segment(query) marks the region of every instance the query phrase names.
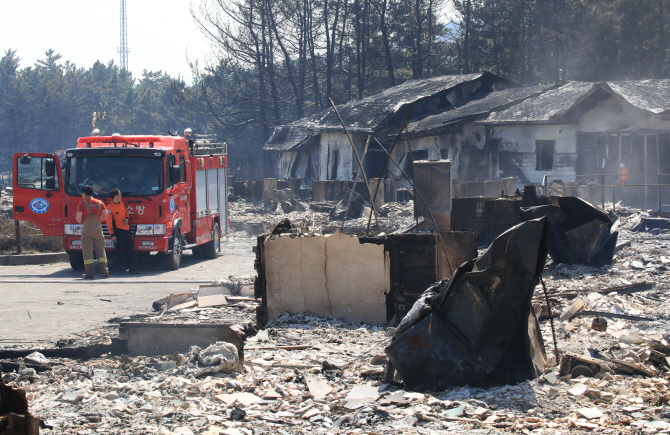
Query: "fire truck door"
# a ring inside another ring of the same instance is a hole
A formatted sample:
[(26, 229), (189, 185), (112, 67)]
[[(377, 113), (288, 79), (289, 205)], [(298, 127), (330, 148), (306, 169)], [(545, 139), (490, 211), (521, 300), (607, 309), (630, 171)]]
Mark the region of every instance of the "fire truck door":
[(190, 179), (191, 175), (190, 171), (190, 167), (187, 167), (185, 159), (183, 155), (179, 155), (179, 163), (181, 174), (180, 191), (179, 198), (177, 198), (179, 206), (179, 216), (182, 220), (182, 234), (187, 233), (191, 231), (191, 226), (190, 207), (188, 203), (192, 182)]
[[(18, 153), (13, 155), (13, 220), (21, 220), (29, 222), (37, 226), (46, 236), (62, 236), (64, 232), (64, 216), (66, 212), (63, 206), (64, 200), (62, 175), (58, 157), (52, 154), (42, 153)], [(74, 209), (68, 212), (73, 213)]]

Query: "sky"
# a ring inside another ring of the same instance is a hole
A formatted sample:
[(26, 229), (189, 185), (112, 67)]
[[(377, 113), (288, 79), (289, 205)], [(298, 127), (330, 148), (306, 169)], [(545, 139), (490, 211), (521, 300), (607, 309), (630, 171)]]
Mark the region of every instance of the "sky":
[[(120, 46), (120, 0), (0, 0), (3, 18), (0, 27), (0, 51), (2, 56), (9, 49), (14, 49), (21, 60), (21, 68), (31, 66), (39, 59), (45, 58), (44, 54), (49, 48), (62, 55), (61, 61), (69, 60), (79, 67), (90, 68), (97, 59), (106, 64), (112, 59), (116, 65), (120, 65), (120, 58), (117, 50)], [(195, 0), (126, 0), (129, 55), (128, 59), (129, 69), (135, 78), (140, 78), (143, 70), (157, 71), (161, 70), (173, 77), (180, 75), (189, 83), (192, 77), (186, 58), (197, 61), (202, 65), (212, 51), (209, 43), (199, 31), (189, 12), (189, 5)]]

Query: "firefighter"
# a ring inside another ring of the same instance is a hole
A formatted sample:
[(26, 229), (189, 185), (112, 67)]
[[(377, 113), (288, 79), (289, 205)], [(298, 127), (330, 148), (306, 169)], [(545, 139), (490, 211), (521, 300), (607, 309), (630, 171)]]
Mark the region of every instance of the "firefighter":
[(630, 175), (629, 170), (625, 165), (624, 163), (621, 163), (620, 168), (621, 166), (621, 170), (620, 181), (622, 186), (625, 185), (629, 185), (630, 183)]
[(81, 277), (85, 279), (93, 279), (95, 274), (94, 251), (101, 269), (102, 277), (109, 277), (104, 238), (101, 222), (107, 219), (108, 213), (106, 208), (103, 202), (92, 197), (93, 193), (93, 189), (90, 185), (86, 185), (81, 188), (81, 192), (83, 200), (79, 203), (76, 216), (77, 222), (82, 224), (81, 235), (81, 243), (85, 269), (85, 273)]
[[(137, 267), (133, 259), (133, 242), (129, 224), (129, 214), (122, 199), (122, 195), (119, 188), (113, 188), (110, 192), (111, 201), (107, 206), (108, 212), (107, 225), (110, 235), (115, 244), (114, 264), (115, 270), (122, 271), (128, 270), (132, 274), (138, 273)], [(122, 266), (125, 258), (125, 266)]]

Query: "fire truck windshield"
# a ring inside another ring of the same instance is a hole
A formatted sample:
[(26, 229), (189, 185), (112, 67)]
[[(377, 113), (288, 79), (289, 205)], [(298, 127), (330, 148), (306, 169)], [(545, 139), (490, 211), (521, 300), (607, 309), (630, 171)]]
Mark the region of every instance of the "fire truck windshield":
[(93, 186), (94, 196), (109, 196), (110, 190), (116, 187), (120, 189), (124, 196), (148, 196), (155, 195), (163, 191), (164, 185), (164, 171), (162, 159), (143, 157), (120, 157), (106, 156), (102, 157), (70, 157), (65, 166), (65, 190), (68, 194), (79, 196), (81, 187), (87, 184)]

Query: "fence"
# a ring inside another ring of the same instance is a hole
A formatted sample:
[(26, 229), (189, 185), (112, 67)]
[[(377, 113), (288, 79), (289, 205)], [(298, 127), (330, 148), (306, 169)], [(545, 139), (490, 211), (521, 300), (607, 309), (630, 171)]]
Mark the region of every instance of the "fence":
[(563, 183), (559, 180), (554, 180), (551, 184), (545, 175), (543, 183), (544, 193), (579, 197), (595, 205), (605, 208), (607, 203), (614, 211), (618, 202), (628, 207), (649, 210), (670, 211), (670, 174), (630, 174), (629, 179), (622, 182), (621, 174), (594, 174), (590, 175), (576, 175), (577, 182)]

